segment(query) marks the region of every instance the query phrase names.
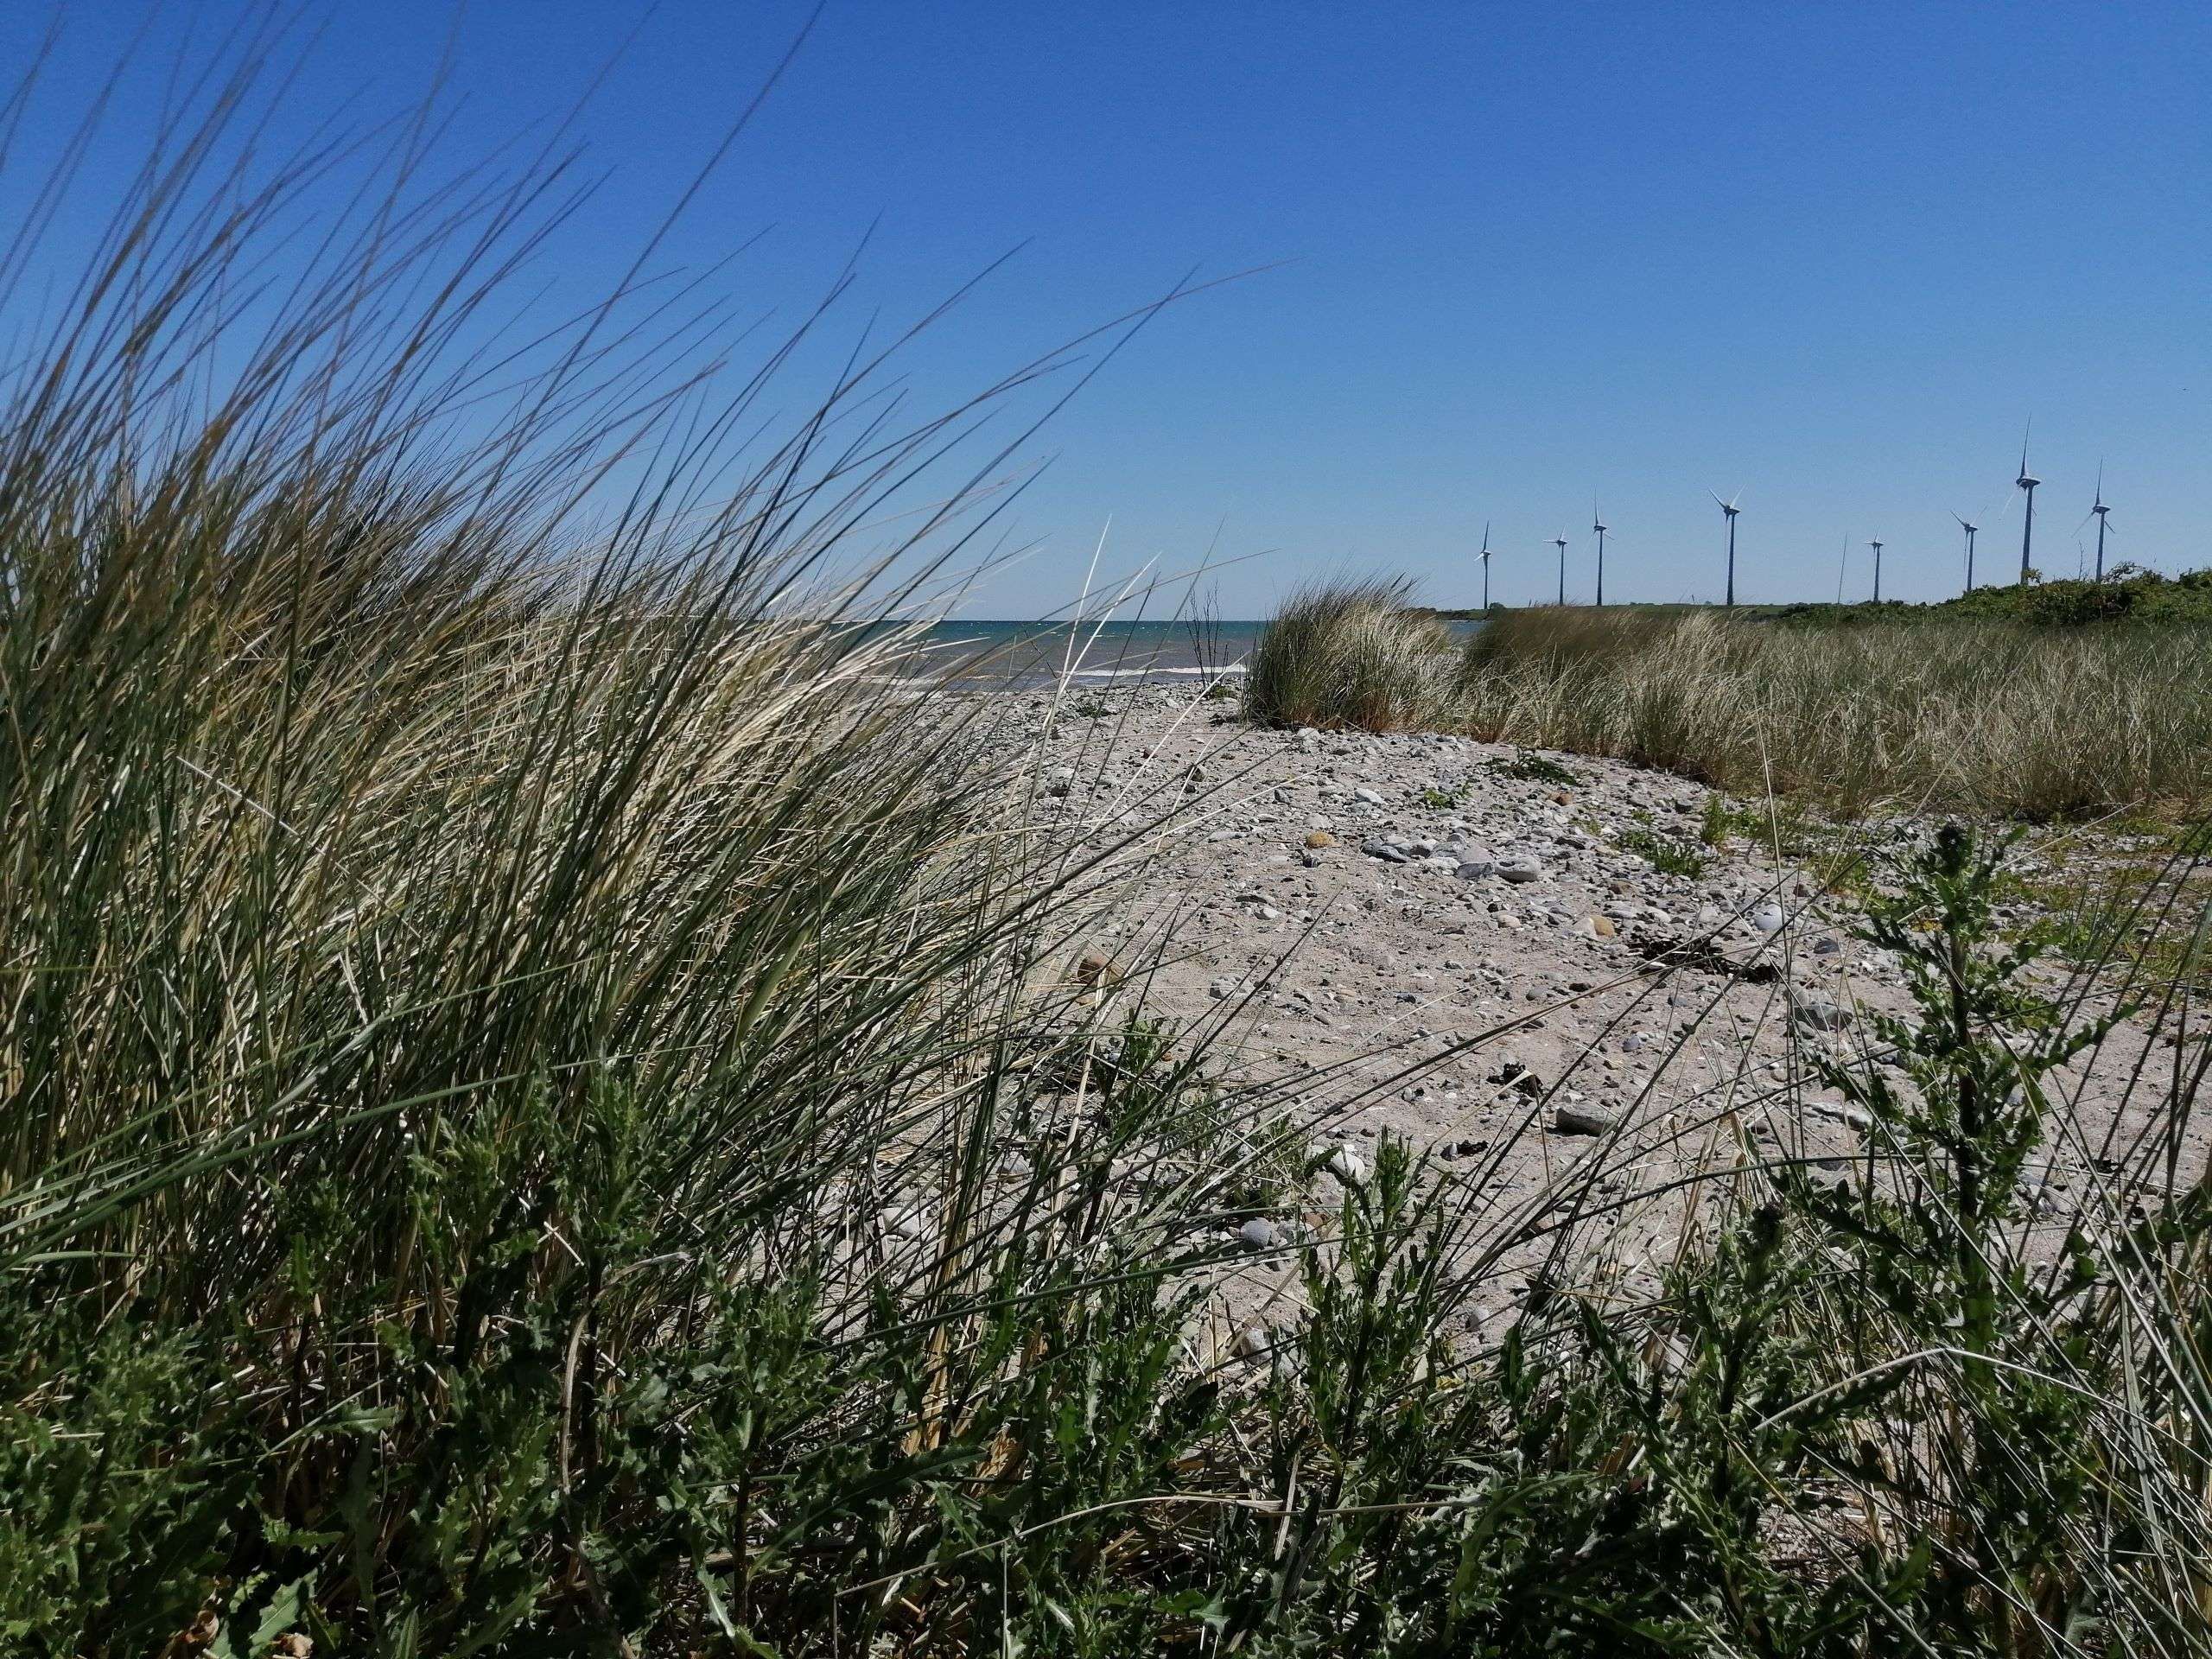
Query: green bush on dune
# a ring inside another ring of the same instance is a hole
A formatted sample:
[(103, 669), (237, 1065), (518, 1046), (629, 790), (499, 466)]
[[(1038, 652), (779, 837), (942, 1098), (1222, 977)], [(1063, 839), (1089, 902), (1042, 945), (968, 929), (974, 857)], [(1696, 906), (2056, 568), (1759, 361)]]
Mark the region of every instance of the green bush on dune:
[(1275, 724), (1385, 731), (1433, 725), (1448, 716), (1452, 697), (1449, 635), (1436, 619), (1408, 608), (1408, 582), (1379, 578), (1365, 582), (1323, 582), (1297, 590), (1267, 626), (1254, 650), (1244, 686), (1244, 707), (1249, 718)]

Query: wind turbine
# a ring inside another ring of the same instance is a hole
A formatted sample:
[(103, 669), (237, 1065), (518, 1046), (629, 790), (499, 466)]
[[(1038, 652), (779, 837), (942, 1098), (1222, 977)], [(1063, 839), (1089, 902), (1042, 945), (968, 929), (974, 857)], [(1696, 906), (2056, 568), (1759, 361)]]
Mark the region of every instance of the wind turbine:
[(1559, 560), (1559, 592), (1558, 603), (1563, 607), (1565, 602), (1565, 577), (1566, 551), (1569, 540), (1562, 534), (1553, 541), (1558, 550)]
[(1868, 543), (1873, 553), (1873, 582), (1872, 601), (1878, 605), (1880, 601), (1881, 552), (1885, 543), (1879, 538), (1872, 538)]
[(2034, 489), (2043, 481), (2029, 474), (2027, 464), (2027, 437), (2024, 431), (2019, 474), (2015, 482), (2017, 487), (2025, 492), (2025, 508), (2019, 582), (2023, 585), (2026, 584), (2031, 567), (2031, 559), (2034, 506)]
[(1735, 519), (1740, 511), (1735, 502), (1740, 499), (1740, 489), (1734, 499), (1724, 501), (1715, 493), (1709, 490), (1709, 493), (1724, 513), (1727, 535), (1727, 572), (1725, 605), (1732, 609), (1734, 604), (1735, 535)]
[(2098, 519), (2098, 525), (2095, 567), (2095, 580), (2101, 583), (2104, 578), (2104, 561), (2107, 518), (2110, 507), (2101, 500), (2101, 463), (2100, 463), (2094, 497), (2095, 504), (2090, 511)]
[(1966, 533), (1966, 591), (1969, 593), (1974, 589), (1974, 540), (1979, 526), (1967, 521), (1954, 512), (1952, 515)]
[(1482, 560), (1483, 579), (1483, 610), (1486, 614), (1490, 607), (1490, 560), (1492, 556), (1487, 543), (1491, 525), (1486, 520), (1479, 556)]
[(1597, 537), (1596, 586), (1595, 603), (1600, 608), (1604, 603), (1604, 568), (1605, 537), (1609, 527), (1603, 523), (1593, 500), (1593, 530)]

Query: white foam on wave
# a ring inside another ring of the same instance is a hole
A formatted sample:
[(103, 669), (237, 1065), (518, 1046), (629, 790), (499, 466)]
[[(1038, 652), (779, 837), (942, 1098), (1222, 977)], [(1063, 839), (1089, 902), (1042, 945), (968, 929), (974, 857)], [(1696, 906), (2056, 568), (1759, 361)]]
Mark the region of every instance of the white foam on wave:
[(1214, 677), (1245, 674), (1248, 671), (1243, 665), (1232, 665), (1213, 670), (1195, 667), (1121, 667), (1108, 669), (1075, 668), (1068, 671), (1068, 677), (1081, 679), (1115, 679), (1158, 677)]

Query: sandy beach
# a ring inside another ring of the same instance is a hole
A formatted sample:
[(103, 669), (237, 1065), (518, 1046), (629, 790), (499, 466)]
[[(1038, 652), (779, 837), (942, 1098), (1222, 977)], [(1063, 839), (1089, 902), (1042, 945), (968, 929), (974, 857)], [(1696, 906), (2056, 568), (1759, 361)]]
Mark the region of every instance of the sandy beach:
[[(1865, 1116), (1815, 1075), (1821, 1058), (1880, 1066), (1877, 1019), (1910, 1006), (1895, 958), (1857, 938), (1853, 881), (1933, 831), (1932, 819), (1821, 828), (1823, 883), (1805, 860), (1737, 835), (1716, 849), (1700, 838), (1712, 791), (1681, 778), (1582, 755), (1536, 754), (1451, 735), (1266, 731), (1185, 687), (1020, 694), (1004, 740), (1036, 748), (1036, 810), (1070, 848), (1143, 859), (1142, 903), (1103, 925), (1088, 947), (1114, 962), (1122, 1004), (1210, 1034), (1225, 1070), (1288, 1103), (1310, 1123), (1316, 1146), (1352, 1148), (1389, 1134), (1431, 1153), (1500, 1230), (1534, 1214), (1593, 1211), (1607, 1249), (1637, 1277), (1682, 1244), (1688, 1178), (1767, 1161), (1801, 1160), (1823, 1181), (1866, 1179)], [(2124, 1024), (2066, 1075), (2067, 1116), (2030, 1175), (2056, 1201), (2142, 1129), (2152, 1101), (2130, 1099), (2129, 1080), (2158, 1039), (2139, 1020)], [(1471, 1292), (1471, 1322), (1478, 1325), (1522, 1294), (1543, 1252), (1533, 1244)], [(2015, 849), (2016, 868), (2039, 868), (2048, 831)], [(2053, 995), (2069, 995), (2063, 963), (2038, 970)], [(1311, 1201), (1327, 1209), (1338, 1187), (1325, 1169)], [(2205, 1132), (2191, 1127), (2186, 1161), (2202, 1166)], [(1738, 824), (1758, 809), (1732, 803)]]

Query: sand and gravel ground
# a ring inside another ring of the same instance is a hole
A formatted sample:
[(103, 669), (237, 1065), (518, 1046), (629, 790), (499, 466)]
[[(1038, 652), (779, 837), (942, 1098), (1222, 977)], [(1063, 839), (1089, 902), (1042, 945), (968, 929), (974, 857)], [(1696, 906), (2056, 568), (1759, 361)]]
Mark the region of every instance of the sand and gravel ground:
[[(1079, 948), (1112, 962), (1106, 982), (1124, 1001), (1179, 1023), (1218, 1025), (1215, 1053), (1225, 1069), (1292, 1100), (1320, 1151), (1339, 1144), (1363, 1167), (1365, 1141), (1387, 1133), (1432, 1149), (1494, 1233), (1580, 1205), (1639, 1279), (1683, 1243), (1689, 1177), (1780, 1158), (1808, 1159), (1822, 1179), (1864, 1179), (1869, 1150), (1857, 1111), (1808, 1074), (1817, 1051), (1878, 1065), (1872, 1016), (1907, 1007), (1897, 963), (1854, 937), (1856, 869), (1874, 872), (1934, 826), (1910, 819), (1821, 831), (1816, 859), (1737, 836), (1716, 849), (1700, 839), (1708, 792), (1689, 780), (1605, 760), (1523, 753), (1452, 735), (1263, 731), (1181, 687), (1018, 696), (1001, 734), (1035, 769), (1033, 808), (1072, 858), (1113, 849), (1146, 861), (1141, 901), (1116, 910)], [(2068, 1077), (2072, 1111), (2033, 1173), (2057, 1195), (2088, 1179), (2148, 1122), (2156, 1090), (2126, 1085), (2145, 1056), (2170, 1067), (2172, 1037), (2130, 1022)], [(1514, 1251), (1471, 1289), (1477, 1320), (1512, 1304), (1549, 1246), (1541, 1240)], [(1261, 1250), (1241, 1304), (1291, 1294), (1281, 1262)], [(2206, 1135), (2192, 1126), (2183, 1161), (2201, 1168)], [(2050, 854), (2031, 839), (2015, 855), (2030, 870)]]

